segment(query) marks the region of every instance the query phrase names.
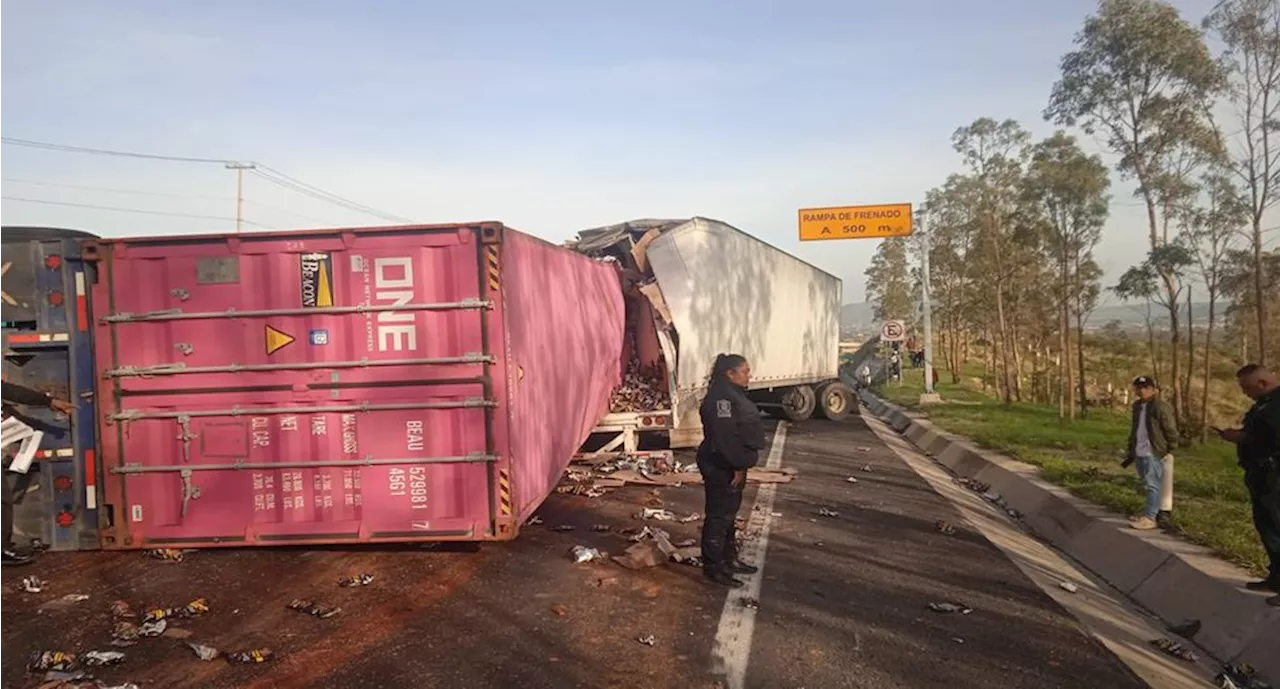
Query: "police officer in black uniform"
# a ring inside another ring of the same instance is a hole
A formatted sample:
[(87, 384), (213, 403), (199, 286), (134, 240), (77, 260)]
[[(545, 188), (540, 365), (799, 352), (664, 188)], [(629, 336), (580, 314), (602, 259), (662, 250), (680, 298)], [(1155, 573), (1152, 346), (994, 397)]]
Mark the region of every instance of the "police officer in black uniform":
[(1253, 520), (1263, 546), (1269, 557), (1269, 574), (1265, 579), (1246, 584), (1247, 589), (1274, 594), (1266, 600), (1269, 605), (1280, 606), (1280, 385), (1275, 374), (1259, 364), (1248, 364), (1237, 372), (1238, 383), (1243, 392), (1255, 401), (1246, 414), (1241, 429), (1217, 429), (1219, 437), (1237, 445), (1238, 460), (1245, 473), (1245, 484), (1250, 495)]
[[(2, 400), (2, 413), (4, 417), (15, 416), (21, 420), (39, 425), (21, 413), (15, 406), (46, 407), (63, 414), (70, 414), (74, 407), (71, 403), (20, 384), (3, 381), (0, 393)], [(12, 541), (14, 505), (18, 500), (17, 492), (26, 482), (11, 480), (11, 474), (8, 470), (10, 459), (7, 455), (4, 459), (3, 484), (0, 488), (0, 495), (3, 499), (3, 510), (0, 514), (3, 533), (3, 566), (16, 566), (28, 564), (33, 560), (30, 556), (19, 554), (14, 548)]]
[(705, 578), (717, 584), (737, 588), (744, 584), (732, 575), (756, 573), (758, 568), (738, 560), (735, 520), (740, 507), (748, 468), (756, 465), (764, 442), (764, 432), (759, 411), (745, 395), (751, 368), (744, 357), (734, 354), (719, 354), (714, 364), (709, 381), (709, 390), (699, 410), (705, 437), (698, 450), (697, 462), (705, 487), (705, 519), (702, 531), (702, 556)]

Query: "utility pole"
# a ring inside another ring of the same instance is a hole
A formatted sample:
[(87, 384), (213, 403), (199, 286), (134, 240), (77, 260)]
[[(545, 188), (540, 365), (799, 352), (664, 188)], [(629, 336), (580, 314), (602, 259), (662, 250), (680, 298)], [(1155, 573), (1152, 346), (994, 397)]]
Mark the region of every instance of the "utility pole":
[(922, 249), (922, 316), (924, 335), (924, 364), (925, 391), (921, 396), (920, 400), (922, 404), (940, 402), (940, 397), (934, 389), (933, 376), (933, 348), (930, 291), (930, 264), (929, 260), (930, 246), (928, 229), (922, 212), (920, 219), (920, 237)]
[(256, 164), (252, 163), (232, 162), (227, 162), (225, 168), (236, 171), (236, 233), (242, 232), (243, 216), (242, 212), (243, 200), (243, 171), (256, 169)]

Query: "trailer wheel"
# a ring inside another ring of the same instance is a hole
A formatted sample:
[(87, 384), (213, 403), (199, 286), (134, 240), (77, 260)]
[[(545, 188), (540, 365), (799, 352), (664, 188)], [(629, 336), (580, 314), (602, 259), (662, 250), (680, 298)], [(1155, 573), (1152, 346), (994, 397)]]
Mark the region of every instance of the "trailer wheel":
[(783, 415), (790, 421), (797, 422), (809, 419), (813, 414), (817, 405), (816, 395), (812, 387), (807, 385), (802, 385), (791, 388), (782, 395), (781, 402)]
[(854, 407), (854, 395), (847, 385), (840, 381), (834, 381), (822, 387), (817, 395), (818, 411), (827, 419), (833, 421), (840, 421), (848, 417)]

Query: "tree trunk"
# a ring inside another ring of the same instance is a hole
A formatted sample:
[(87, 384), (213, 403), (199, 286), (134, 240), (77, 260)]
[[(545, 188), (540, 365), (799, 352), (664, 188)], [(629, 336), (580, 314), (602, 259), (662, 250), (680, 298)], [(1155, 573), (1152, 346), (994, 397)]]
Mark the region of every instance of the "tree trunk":
[(1183, 394), (1185, 419), (1182, 428), (1186, 429), (1190, 428), (1193, 415), (1192, 410), (1193, 401), (1192, 388), (1192, 383), (1194, 363), (1194, 320), (1192, 296), (1192, 287), (1188, 284), (1186, 305), (1187, 311), (1187, 369), (1183, 381)]
[(1086, 391), (1085, 372), (1085, 358), (1083, 328), (1084, 323), (1083, 308), (1083, 303), (1077, 300), (1078, 307), (1076, 311), (1076, 342), (1079, 408), (1081, 417), (1088, 415), (1088, 400)]
[(1183, 412), (1183, 403), (1180, 384), (1181, 370), (1181, 358), (1180, 354), (1181, 336), (1181, 310), (1178, 303), (1178, 292), (1175, 281), (1176, 277), (1171, 274), (1166, 273), (1162, 275), (1167, 299), (1165, 303), (1169, 318), (1171, 353), (1171, 366), (1169, 382), (1170, 402), (1175, 418), (1185, 420), (1186, 416)]
[(1001, 394), (1004, 402), (1008, 404), (1012, 402), (1012, 387), (1010, 378), (1009, 355), (1010, 344), (1008, 338), (1009, 332), (1004, 309), (1004, 302), (1002, 292), (1002, 285), (998, 282), (995, 292), (997, 324), (999, 341), (998, 349), (1000, 349), (999, 365)]
[(1262, 218), (1261, 213), (1256, 213), (1253, 220), (1252, 253), (1253, 282), (1258, 343), (1258, 353), (1257, 363), (1265, 366), (1267, 362), (1266, 307), (1264, 296), (1263, 255), (1263, 237)]
[(1203, 444), (1208, 441), (1208, 419), (1209, 389), (1211, 377), (1211, 359), (1212, 345), (1215, 322), (1215, 312), (1216, 290), (1211, 288), (1208, 291), (1208, 315), (1203, 360), (1203, 382), (1204, 388), (1202, 394), (1200, 420), (1200, 439)]
[(1070, 376), (1069, 333), (1068, 319), (1069, 315), (1067, 286), (1068, 282), (1068, 271), (1065, 251), (1059, 261), (1060, 272), (1059, 293), (1060, 306), (1059, 313), (1059, 413), (1059, 419), (1067, 418), (1068, 410), (1074, 408), (1070, 396), (1071, 381)]

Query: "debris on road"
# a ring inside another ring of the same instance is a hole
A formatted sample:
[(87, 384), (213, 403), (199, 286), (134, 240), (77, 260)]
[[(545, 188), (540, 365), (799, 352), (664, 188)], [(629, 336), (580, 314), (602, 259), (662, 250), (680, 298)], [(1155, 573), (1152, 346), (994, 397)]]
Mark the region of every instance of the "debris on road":
[(265, 662), (273, 657), (273, 651), (268, 648), (262, 648), (239, 652), (229, 653), (226, 657), (230, 662), (246, 664), (260, 663)]
[(112, 604), (111, 611), (112, 616), (116, 618), (136, 618), (136, 615), (127, 601), (121, 600), (117, 600)]
[(290, 609), (314, 616), (321, 619), (327, 619), (333, 617), (341, 612), (341, 608), (317, 604), (307, 600), (301, 599), (295, 599), (286, 606)]
[(533, 526), (542, 524), (543, 522), (542, 518), (536, 515), (530, 517), (525, 524), (527, 526)]
[(932, 611), (940, 613), (959, 613), (963, 615), (967, 615), (973, 612), (972, 608), (963, 604), (951, 602), (935, 602), (928, 605)]
[(988, 491), (981, 493), (981, 497), (986, 500), (993, 503), (998, 503), (1002, 501), (1002, 497), (998, 492)]
[(82, 602), (91, 598), (86, 594), (79, 594), (71, 593), (38, 606), (40, 611), (59, 610), (68, 609), (77, 603)]
[(171, 618), (184, 619), (203, 614), (209, 611), (208, 603), (205, 598), (199, 598), (192, 601), (184, 606), (176, 608), (158, 608), (150, 610), (144, 618), (144, 622), (152, 622), (164, 619)]
[(189, 643), (188, 645), (200, 660), (207, 661), (215, 659), (221, 655), (220, 650), (211, 646), (195, 643)]
[[(79, 689), (86, 685), (74, 685), (69, 683), (93, 679), (92, 675), (86, 671), (82, 670), (70, 671), (60, 671), (52, 670), (47, 672), (44, 677), (46, 683), (39, 685), (39, 689)], [(95, 688), (99, 686), (95, 684), (91, 687)]]
[(852, 476), (850, 476), (846, 478), (846, 482), (849, 483), (854, 484), (858, 483), (858, 479)]
[(164, 548), (160, 549), (154, 549), (146, 551), (146, 555), (154, 559), (171, 562), (183, 562), (186, 552), (180, 549)]
[(1175, 634), (1189, 639), (1194, 637), (1201, 630), (1202, 624), (1199, 619), (1187, 619), (1177, 624), (1168, 626), (1169, 631)]
[(824, 507), (819, 509), (818, 514), (819, 516), (828, 517), (838, 517), (839, 513), (835, 510), (828, 508)]
[(679, 548), (685, 548), (694, 546), (698, 545), (698, 540), (695, 538), (688, 538), (674, 543), (675, 546)]
[(1162, 637), (1151, 641), (1151, 644), (1168, 655), (1189, 662), (1198, 662), (1199, 658), (1195, 652), (1179, 643), (1173, 641), (1167, 638)]
[(341, 587), (350, 588), (366, 586), (372, 583), (374, 579), (374, 575), (363, 573), (356, 576), (345, 577), (339, 580), (338, 585)]
[(1070, 593), (1077, 593), (1079, 589), (1077, 585), (1071, 582), (1060, 582), (1059, 586), (1061, 589)]
[(167, 619), (159, 619), (145, 622), (138, 629), (138, 635), (144, 637), (157, 637), (164, 633), (169, 625)]
[(741, 604), (744, 608), (752, 610), (758, 610), (759, 606), (759, 602), (758, 599), (750, 597), (743, 597), (741, 600)]
[(663, 508), (644, 508), (643, 512), (638, 515), (639, 518), (644, 520), (667, 521), (672, 521), (676, 520), (675, 514)]
[(862, 469), (863, 472), (865, 472), (869, 473), (873, 471), (871, 465), (867, 464)]
[(552, 528), (553, 531), (558, 532), (568, 532), (573, 531), (577, 528), (575, 526), (567, 524), (562, 524), (556, 526)]
[(604, 532), (609, 532), (613, 529), (610, 525), (604, 524), (596, 524), (591, 527), (590, 531), (603, 533)]
[(130, 622), (124, 621), (118, 621), (113, 629), (111, 645), (118, 647), (128, 647), (136, 644), (140, 635), (140, 630), (138, 626)]
[(872, 448), (868, 446), (862, 446), (858, 448), (858, 450), (864, 452), (868, 452), (872, 451)]
[(556, 616), (563, 617), (567, 615), (568, 611), (567, 607), (561, 604), (556, 605), (552, 606), (551, 610)]
[(582, 563), (605, 560), (604, 554), (600, 551), (594, 548), (578, 545), (573, 548), (571, 552), (571, 558), (577, 563)]
[(1215, 678), (1215, 683), (1223, 689), (1272, 689), (1272, 685), (1258, 676), (1256, 670), (1250, 664), (1226, 664), (1221, 672)]
[(656, 642), (654, 634), (648, 634), (650, 635), (640, 637), (637, 639), (640, 643), (651, 647), (655, 646)]
[(125, 653), (118, 651), (89, 651), (82, 656), (83, 663), (87, 666), (100, 666), (113, 665), (121, 663), (125, 660)]
[(184, 639), (192, 637), (193, 633), (191, 630), (177, 627), (168, 627), (161, 636), (169, 638), (180, 639)]
[(36, 576), (32, 575), (23, 578), (20, 583), (19, 590), (31, 593), (40, 593), (48, 584), (47, 580), (43, 580)]
[(681, 517), (677, 520), (681, 523), (688, 523), (700, 520), (702, 519), (702, 515), (696, 512), (694, 512), (684, 517)]
[(607, 576), (603, 577), (599, 577), (592, 582), (592, 585), (597, 588), (601, 588), (607, 586), (617, 583), (618, 579), (616, 576)]
[(52, 670), (61, 671), (68, 671), (77, 666), (77, 657), (73, 654), (61, 651), (37, 651), (32, 654), (29, 660), (27, 668), (31, 672)]
[(618, 564), (629, 569), (637, 570), (654, 567), (661, 563), (657, 546), (651, 541), (640, 541), (627, 548), (623, 555), (613, 557), (614, 561)]
[(944, 520), (940, 520), (935, 523), (936, 530), (946, 535), (952, 535), (957, 532), (955, 526)]

